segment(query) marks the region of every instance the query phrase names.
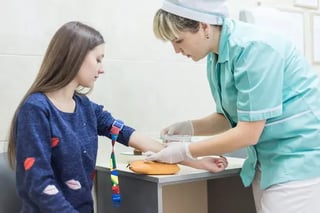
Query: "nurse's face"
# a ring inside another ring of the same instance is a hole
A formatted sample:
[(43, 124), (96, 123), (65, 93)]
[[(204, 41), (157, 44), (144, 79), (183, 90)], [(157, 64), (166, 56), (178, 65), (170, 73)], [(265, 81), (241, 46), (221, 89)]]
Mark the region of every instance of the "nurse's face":
[(185, 32), (181, 32), (178, 37), (178, 38), (172, 41), (171, 42), (176, 53), (178, 54), (180, 53), (185, 56), (195, 61), (198, 61), (205, 57), (210, 51), (210, 46), (209, 40), (206, 35), (208, 34), (201, 26), (200, 29), (196, 32), (191, 32), (187, 31)]

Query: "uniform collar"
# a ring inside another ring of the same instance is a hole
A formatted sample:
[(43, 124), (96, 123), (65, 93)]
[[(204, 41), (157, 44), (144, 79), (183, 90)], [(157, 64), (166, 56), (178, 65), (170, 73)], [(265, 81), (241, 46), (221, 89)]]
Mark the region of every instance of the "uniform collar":
[(219, 52), (218, 63), (223, 63), (229, 60), (229, 48), (228, 41), (234, 26), (234, 23), (229, 18), (225, 18), (222, 27), (219, 44)]

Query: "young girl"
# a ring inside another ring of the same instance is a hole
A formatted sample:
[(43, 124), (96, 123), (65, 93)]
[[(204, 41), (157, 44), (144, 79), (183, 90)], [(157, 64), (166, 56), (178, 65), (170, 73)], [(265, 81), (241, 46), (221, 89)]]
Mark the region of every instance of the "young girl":
[[(104, 40), (99, 32), (87, 25), (77, 22), (70, 22), (63, 25), (53, 36), (43, 60), (40, 70), (34, 82), (22, 100), (16, 111), (12, 122), (8, 150), (9, 159), (12, 167), (16, 168), (17, 186), (18, 195), (22, 198), (22, 213), (36, 212), (55, 213), (65, 213), (80, 212), (87, 213), (93, 211), (93, 200), (91, 195), (97, 152), (98, 135), (111, 137), (110, 130), (115, 126), (120, 130), (118, 140), (122, 144), (144, 151), (150, 150), (156, 152), (163, 148), (161, 144), (138, 133), (132, 128), (113, 118), (109, 112), (104, 110), (103, 106), (93, 103), (83, 92), (83, 88), (93, 88), (95, 82), (104, 71), (101, 63), (104, 57)], [(227, 166), (227, 162), (221, 157), (216, 162), (214, 158), (207, 158), (197, 161), (187, 161), (183, 164), (215, 172), (221, 171)]]

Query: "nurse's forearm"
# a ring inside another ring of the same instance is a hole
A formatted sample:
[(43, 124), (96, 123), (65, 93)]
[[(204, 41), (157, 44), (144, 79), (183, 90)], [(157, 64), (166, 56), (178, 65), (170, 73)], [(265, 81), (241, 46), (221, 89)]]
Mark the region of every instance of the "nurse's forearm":
[(230, 129), (230, 125), (226, 118), (225, 118), (223, 114), (215, 113), (214, 113), (203, 118), (195, 120), (192, 120), (192, 122), (194, 130), (194, 135), (197, 136), (205, 136), (218, 134)]
[(193, 157), (205, 156), (210, 155), (220, 155), (238, 150), (238, 149), (249, 146), (254, 145), (257, 143), (263, 130), (265, 123), (264, 119), (263, 121), (249, 122), (239, 122), (237, 126), (227, 131), (217, 135), (198, 142), (192, 143), (189, 146), (190, 152)]
[[(136, 132), (134, 132), (131, 136), (129, 140), (129, 146), (142, 151), (143, 152), (150, 151), (157, 152), (164, 148), (163, 144), (144, 135)], [(203, 158), (199, 160), (188, 160), (181, 162), (180, 163), (180, 164), (198, 169), (202, 169), (207, 170), (212, 172), (216, 172), (216, 167), (214, 163), (212, 162), (208, 163), (208, 160), (205, 160), (205, 158)]]

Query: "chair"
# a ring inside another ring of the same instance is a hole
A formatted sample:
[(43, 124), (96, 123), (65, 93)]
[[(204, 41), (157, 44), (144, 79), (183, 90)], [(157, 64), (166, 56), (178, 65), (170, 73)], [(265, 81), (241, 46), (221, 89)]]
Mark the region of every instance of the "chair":
[(16, 193), (15, 172), (10, 168), (8, 164), (7, 153), (0, 153), (0, 212), (3, 213), (17, 213), (20, 211), (21, 207), (21, 201), (18, 197)]

